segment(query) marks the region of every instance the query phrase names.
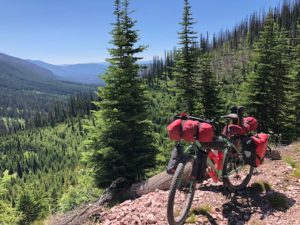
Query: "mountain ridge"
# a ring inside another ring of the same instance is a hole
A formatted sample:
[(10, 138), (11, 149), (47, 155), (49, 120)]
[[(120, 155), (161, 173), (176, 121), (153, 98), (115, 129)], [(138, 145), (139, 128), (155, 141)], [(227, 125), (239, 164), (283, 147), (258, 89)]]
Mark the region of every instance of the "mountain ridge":
[(54, 74), (61, 80), (63, 80), (82, 83), (89, 84), (95, 84), (104, 85), (104, 81), (100, 78), (100, 75), (104, 73), (108, 66), (108, 63), (88, 63), (68, 64), (56, 65), (52, 64), (39, 60), (34, 60), (28, 59), (25, 61), (27, 61), (41, 67), (49, 70)]

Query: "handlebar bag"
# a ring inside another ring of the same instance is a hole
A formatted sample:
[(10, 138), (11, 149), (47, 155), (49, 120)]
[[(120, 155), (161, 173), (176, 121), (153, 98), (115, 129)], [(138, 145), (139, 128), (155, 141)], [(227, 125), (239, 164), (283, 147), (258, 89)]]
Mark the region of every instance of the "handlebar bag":
[(191, 120), (187, 120), (177, 119), (172, 122), (172, 123), (168, 125), (167, 129), (168, 133), (170, 139), (176, 141), (184, 140), (186, 141), (193, 142), (196, 140), (200, 140), (198, 141), (205, 143), (214, 141), (213, 140), (214, 135), (214, 131), (213, 126), (207, 123), (200, 123), (199, 121)]
[(243, 139), (242, 142), (243, 157), (246, 163), (254, 167), (257, 167), (261, 165), (264, 159), (268, 144), (268, 134), (260, 133), (259, 134)]
[(175, 120), (167, 126), (167, 128), (168, 134), (170, 139), (175, 141), (179, 141), (181, 140), (183, 135), (182, 124), (183, 120), (181, 119), (177, 119)]
[(204, 123), (200, 123), (199, 129), (199, 133), (198, 138), (199, 142), (204, 143), (209, 143), (213, 141), (214, 133), (214, 129), (212, 125), (208, 123), (202, 122)]

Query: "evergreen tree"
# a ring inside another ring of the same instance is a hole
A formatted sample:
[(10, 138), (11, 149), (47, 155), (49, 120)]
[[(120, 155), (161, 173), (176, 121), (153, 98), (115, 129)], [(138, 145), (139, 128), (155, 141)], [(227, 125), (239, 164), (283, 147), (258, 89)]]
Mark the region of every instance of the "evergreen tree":
[(101, 187), (105, 187), (118, 177), (124, 177), (131, 181), (139, 180), (145, 176), (145, 170), (154, 166), (156, 151), (152, 144), (153, 140), (151, 133), (151, 126), (150, 122), (146, 120), (147, 116), (146, 108), (147, 106), (147, 100), (142, 80), (138, 75), (139, 67), (135, 62), (139, 59), (136, 55), (144, 50), (144, 46), (139, 46), (135, 47), (138, 37), (137, 31), (133, 29), (136, 22), (129, 17), (128, 0), (115, 0), (115, 9), (114, 14), (116, 18), (112, 32), (112, 43), (115, 47), (109, 50), (111, 57), (108, 61), (112, 64), (108, 69), (105, 78), (106, 86), (99, 89), (99, 96), (102, 100), (96, 103), (100, 110), (94, 112), (95, 127), (90, 128), (87, 142), (92, 145), (92, 154), (91, 161), (95, 168), (95, 176), (97, 185)]
[(196, 77), (200, 80), (196, 83), (199, 83), (198, 88), (199, 102), (198, 104), (199, 114), (203, 115), (206, 118), (212, 119), (218, 117), (222, 111), (223, 106), (221, 101), (219, 89), (219, 86), (217, 82), (214, 74), (212, 70), (211, 60), (211, 56), (210, 53), (204, 53), (200, 55), (200, 59), (198, 63), (198, 77)]
[(1, 224), (8, 225), (17, 225), (19, 222), (21, 218), (21, 216), (19, 212), (17, 212), (16, 208), (13, 208), (10, 202), (6, 200), (8, 193), (9, 192), (7, 186), (9, 186), (9, 183), (11, 180), (16, 178), (16, 174), (10, 175), (9, 175), (7, 170), (3, 172), (3, 177), (0, 177), (0, 220)]
[(274, 23), (271, 12), (265, 22), (263, 31), (261, 32), (259, 40), (255, 44), (252, 61), (253, 71), (248, 75), (247, 94), (247, 102), (248, 110), (256, 116), (260, 123), (260, 129), (265, 132), (273, 131), (276, 134), (282, 134), (285, 140), (291, 139), (294, 135), (289, 131), (294, 131), (291, 115), (289, 108), (291, 100), (288, 95), (290, 92), (292, 83), (289, 74), (289, 69), (288, 56), (289, 50), (287, 40), (283, 31), (279, 31), (278, 24)]
[(295, 119), (296, 133), (296, 137), (300, 137), (300, 31), (300, 26), (298, 25), (297, 39), (296, 37), (295, 39), (296, 45), (294, 49), (294, 58), (292, 71), (292, 75), (294, 79), (294, 88), (293, 93), (295, 110)]
[(40, 209), (40, 205), (35, 201), (31, 195), (27, 193), (23, 193), (19, 200), (17, 208), (18, 211), (22, 213), (22, 218), (20, 222), (20, 225), (29, 225), (39, 217)]
[(177, 108), (177, 109), (192, 114), (193, 114), (195, 109), (195, 104), (197, 101), (196, 80), (195, 75), (197, 68), (197, 59), (195, 51), (195, 47), (196, 43), (195, 39), (196, 37), (196, 33), (193, 29), (193, 24), (195, 23), (193, 20), (189, 0), (184, 0), (184, 6), (182, 22), (180, 24), (182, 28), (179, 33), (179, 43), (181, 47), (178, 52), (175, 59), (175, 73), (174, 73), (176, 81)]

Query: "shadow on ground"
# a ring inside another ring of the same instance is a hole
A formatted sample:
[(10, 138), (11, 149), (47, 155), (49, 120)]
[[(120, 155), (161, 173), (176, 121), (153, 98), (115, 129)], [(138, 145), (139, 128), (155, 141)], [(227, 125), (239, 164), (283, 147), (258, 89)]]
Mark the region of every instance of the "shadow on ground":
[[(252, 186), (247, 188), (244, 190), (237, 193), (229, 193), (225, 191), (223, 185), (217, 186), (208, 186), (200, 187), (200, 191), (201, 190), (216, 192), (222, 192), (227, 197), (228, 201), (222, 205), (223, 210), (222, 211), (223, 217), (228, 219), (228, 225), (242, 225), (249, 221), (254, 213), (258, 213), (260, 215), (260, 219), (264, 219), (269, 215), (271, 215), (275, 212), (280, 211), (285, 212), (296, 203), (295, 199), (289, 198), (283, 193), (278, 192), (272, 189), (266, 192), (259, 190), (255, 187)], [(205, 216), (206, 216), (212, 225), (217, 225), (216, 221), (207, 212)]]

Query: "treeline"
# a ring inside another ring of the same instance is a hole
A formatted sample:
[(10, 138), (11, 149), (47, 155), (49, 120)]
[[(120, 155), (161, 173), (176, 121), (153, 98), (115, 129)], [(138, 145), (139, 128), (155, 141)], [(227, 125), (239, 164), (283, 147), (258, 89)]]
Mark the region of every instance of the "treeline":
[[(7, 99), (3, 100), (4, 104), (0, 107), (2, 108), (0, 118), (0, 135), (15, 133), (20, 130), (32, 128), (37, 128), (47, 126), (54, 126), (59, 123), (75, 117), (81, 117), (85, 115), (89, 115), (91, 110), (95, 109), (95, 106), (92, 102), (97, 99), (96, 94), (92, 91), (75, 94), (68, 97), (64, 96), (57, 97), (53, 96), (43, 97), (39, 98), (39, 95), (33, 94), (30, 96), (25, 95), (20, 97), (20, 99), (16, 102), (11, 102)], [(9, 107), (8, 105), (15, 104), (14, 107)], [(23, 98), (27, 100), (22, 101)]]
[[(299, 137), (299, 109), (295, 103), (299, 97), (299, 70), (297, 66), (299, 59), (299, 31), (300, 1), (291, 2), (286, 0), (282, 5), (275, 8), (268, 12), (254, 13), (230, 30), (222, 31), (211, 39), (206, 35), (198, 35), (190, 25), (187, 41), (180, 39), (181, 47), (170, 51), (166, 51), (163, 58), (155, 57), (148, 67), (142, 69), (142, 75), (150, 88), (164, 87), (167, 92), (178, 96), (178, 83), (186, 87), (181, 90), (191, 94), (182, 102), (176, 102), (180, 105), (188, 103), (196, 109), (185, 109), (197, 115), (213, 118), (227, 111), (231, 105), (240, 104), (247, 106), (248, 112), (259, 119), (261, 123), (260, 130), (274, 135), (277, 142), (283, 142), (287, 143)], [(263, 64), (267, 64), (266, 67), (275, 68), (270, 81), (263, 75), (271, 71), (259, 71)], [(264, 54), (271, 59), (273, 52), (277, 61), (265, 61), (256, 54)], [(267, 43), (267, 35), (273, 36), (273, 44), (266, 47), (259, 43)], [(190, 6), (188, 13), (190, 17), (185, 16), (189, 23), (193, 25)], [(259, 89), (255, 82), (261, 84), (260, 80), (270, 85), (263, 85), (264, 89)], [(261, 95), (265, 96), (269, 103), (263, 102)], [(254, 72), (257, 76), (255, 81), (251, 80)], [(258, 109), (257, 104), (263, 105)], [(252, 97), (255, 92), (257, 97)], [(177, 104), (177, 110), (181, 108)], [(206, 113), (206, 109), (212, 112)], [(184, 73), (179, 71), (184, 69)], [(268, 92), (267, 96), (263, 92)]]

